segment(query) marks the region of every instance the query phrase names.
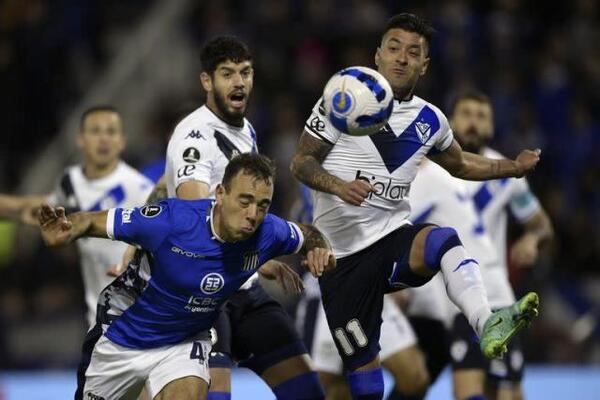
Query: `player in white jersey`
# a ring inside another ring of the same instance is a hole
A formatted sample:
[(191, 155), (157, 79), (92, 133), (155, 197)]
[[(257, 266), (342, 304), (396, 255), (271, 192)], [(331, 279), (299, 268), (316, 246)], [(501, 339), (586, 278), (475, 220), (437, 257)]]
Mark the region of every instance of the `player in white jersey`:
[[(516, 266), (528, 266), (534, 264), (537, 258), (539, 244), (553, 237), (553, 230), (549, 218), (530, 189), (525, 178), (510, 178), (484, 182), (465, 182), (481, 219), (483, 226), (490, 236), (498, 254), (500, 267), (494, 270), (498, 277), (498, 281), (504, 280), (507, 275), (507, 263), (508, 259), (506, 235), (508, 209), (524, 229), (524, 234), (511, 246), (510, 259)], [(486, 146), (493, 137), (493, 112), (490, 100), (484, 94), (474, 91), (459, 95), (455, 100), (451, 112), (450, 123), (461, 146), (469, 151), (497, 159), (505, 158), (500, 154)], [(522, 377), (523, 358), (516, 340), (503, 359), (490, 362), (487, 366), (488, 378), (488, 397), (502, 399), (522, 399), (523, 395), (520, 382)], [(502, 301), (509, 301), (511, 293), (506, 290)]]
[[(83, 163), (66, 168), (50, 196), (30, 196), (17, 198), (26, 204), (30, 211), (24, 211), (25, 216), (31, 214), (45, 201), (55, 206), (64, 206), (68, 212), (81, 211), (97, 211), (115, 207), (130, 207), (144, 204), (153, 186), (152, 182), (126, 163), (120, 158), (126, 144), (121, 117), (115, 107), (102, 105), (87, 109), (81, 116), (79, 133), (76, 138), (77, 145), (83, 156)], [(85, 300), (87, 308), (87, 321), (91, 328), (95, 323), (96, 309), (99, 293), (114, 279), (107, 275), (107, 271), (121, 261), (121, 256), (127, 245), (121, 242), (111, 242), (99, 239), (89, 238), (77, 242), (85, 293)]]
[[(201, 57), (202, 64), (201, 83), (207, 94), (206, 104), (185, 117), (176, 127), (168, 145), (166, 170), (164, 179), (169, 197), (176, 197), (189, 200), (214, 197), (216, 186), (221, 180), (228, 161), (239, 153), (257, 153), (256, 134), (251, 124), (245, 117), (248, 100), (253, 86), (253, 72), (251, 56), (245, 44), (232, 37), (217, 37), (205, 45)], [(254, 275), (228, 302), (215, 326), (217, 339), (210, 357), (211, 377), (209, 400), (230, 400), (231, 384), (231, 369), (234, 361), (253, 370), (269, 385), (279, 399), (316, 399), (325, 397), (317, 376), (310, 366), (308, 352), (295, 329), (293, 322), (281, 306), (264, 291)], [(301, 284), (297, 275), (281, 262), (271, 261), (260, 267), (259, 272), (268, 278), (281, 278), (284, 284), (297, 286)]]
[[(506, 272), (502, 267), (494, 246), (479, 217), (464, 181), (453, 177), (438, 165), (428, 161), (424, 161), (411, 186), (410, 198), (412, 206), (411, 222), (416, 223), (424, 222), (455, 227), (465, 246), (479, 263), (481, 273), (488, 295), (488, 299), (492, 310), (508, 306), (514, 302), (514, 296)], [(408, 313), (442, 320), (451, 330), (450, 353), (453, 369), (454, 397), (459, 400), (474, 400), (484, 398), (485, 366), (487, 365), (479, 350), (476, 336), (457, 309), (450, 303), (443, 291), (443, 283), (438, 275), (433, 280), (419, 288), (411, 289), (411, 305)]]
[(383, 296), (386, 292), (422, 285), (438, 272), (442, 272), (449, 297), (467, 317), (471, 325), (481, 337), (481, 349), (489, 357), (498, 357), (505, 349), (505, 344), (537, 311), (537, 294), (531, 293), (511, 307), (492, 314), (476, 261), (466, 252), (454, 229), (409, 224), (410, 207), (407, 196), (421, 159), (427, 155), (457, 177), (473, 180), (480, 180), (523, 175), (534, 167), (539, 159), (539, 152), (525, 150), (514, 160), (494, 160), (463, 151), (455, 140), (444, 115), (434, 106), (412, 94), (416, 84), (429, 65), (428, 46), (433, 29), (425, 22), (412, 14), (401, 14), (392, 18), (386, 26), (375, 60), (379, 72), (386, 77), (394, 91), (394, 108), (388, 124), (379, 133), (364, 137), (345, 135), (335, 129), (319, 108), (319, 100), (308, 120), (291, 167), (296, 177), (316, 191), (314, 223), (330, 240), (338, 261), (337, 269), (324, 274), (319, 281), (328, 322), (345, 367), (352, 394), (357, 399), (379, 399), (383, 393), (383, 378), (378, 354)]

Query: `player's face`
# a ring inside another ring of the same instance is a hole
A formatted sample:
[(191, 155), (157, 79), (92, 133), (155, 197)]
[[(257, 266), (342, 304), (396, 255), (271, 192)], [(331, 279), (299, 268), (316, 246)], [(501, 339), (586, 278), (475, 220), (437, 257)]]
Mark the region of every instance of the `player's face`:
[(216, 69), (212, 74), (202, 73), (201, 78), (202, 85), (207, 92), (207, 102), (210, 107), (219, 114), (224, 120), (238, 124), (242, 121), (246, 113), (248, 104), (249, 97), (253, 87), (253, 69), (251, 61), (245, 61), (238, 63), (229, 60), (218, 64)]
[(404, 97), (411, 94), (413, 89), (421, 76), (425, 74), (429, 61), (427, 54), (427, 45), (424, 37), (414, 32), (409, 32), (399, 28), (395, 28), (389, 30), (383, 37), (382, 42), (375, 55), (375, 62), (378, 67), (378, 71), (388, 80), (396, 97), (400, 96)]
[(98, 168), (102, 168), (114, 163), (118, 160), (125, 146), (125, 140), (122, 129), (122, 123), (119, 114), (111, 111), (97, 111), (88, 115), (85, 120), (81, 131), (77, 138), (78, 147), (82, 150), (85, 158), (85, 162), (93, 165)]
[(221, 207), (221, 211), (220, 215), (221, 221), (220, 225), (223, 229), (226, 236), (227, 240), (238, 241), (247, 239), (253, 235), (263, 221), (268, 211), (273, 195), (273, 183), (268, 184), (263, 180), (240, 171), (232, 180), (228, 191), (222, 186), (218, 186), (216, 194), (217, 202)]
[(458, 141), (463, 149), (470, 152), (479, 153), (482, 147), (490, 141), (493, 135), (493, 117), (491, 105), (487, 102), (483, 102), (472, 99), (465, 99), (458, 102), (451, 117), (450, 122), (451, 127)]

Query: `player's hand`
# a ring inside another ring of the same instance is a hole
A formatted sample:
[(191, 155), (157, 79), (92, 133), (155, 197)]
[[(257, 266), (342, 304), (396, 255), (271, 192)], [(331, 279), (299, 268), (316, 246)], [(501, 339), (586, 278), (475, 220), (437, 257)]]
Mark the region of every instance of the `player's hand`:
[(531, 235), (525, 234), (512, 246), (510, 253), (511, 261), (516, 265), (520, 267), (528, 267), (534, 264), (538, 257), (538, 242), (535, 237)]
[(38, 215), (38, 220), (43, 240), (49, 247), (60, 246), (69, 243), (72, 233), (72, 224), (66, 217), (64, 207), (53, 208), (47, 204), (43, 204)]
[(302, 266), (304, 266), (313, 276), (317, 278), (321, 276), (323, 272), (336, 267), (336, 260), (332, 251), (328, 249), (316, 247), (307, 252), (306, 259), (302, 261)]
[(285, 293), (297, 294), (302, 292), (304, 289), (304, 283), (300, 277), (291, 267), (284, 263), (276, 260), (270, 260), (262, 265), (258, 271), (260, 275), (269, 280), (275, 280), (281, 285)]
[(129, 264), (133, 258), (137, 249), (135, 246), (129, 245), (123, 254), (121, 262), (109, 268), (106, 273), (108, 276), (115, 277), (119, 276), (123, 271)]
[(22, 210), (20, 216), (20, 220), (23, 224), (31, 226), (39, 226), (39, 222), (38, 217), (40, 211), (40, 207), (36, 206), (32, 207), (27, 207)]
[(522, 177), (527, 173), (535, 168), (540, 159), (541, 151), (539, 148), (534, 150), (523, 150), (517, 157), (515, 161), (517, 165), (518, 170), (517, 177)]
[(340, 186), (335, 194), (344, 201), (348, 203), (356, 206), (360, 206), (370, 193), (375, 191), (375, 188), (369, 183), (363, 179), (357, 179), (350, 182), (346, 182)]

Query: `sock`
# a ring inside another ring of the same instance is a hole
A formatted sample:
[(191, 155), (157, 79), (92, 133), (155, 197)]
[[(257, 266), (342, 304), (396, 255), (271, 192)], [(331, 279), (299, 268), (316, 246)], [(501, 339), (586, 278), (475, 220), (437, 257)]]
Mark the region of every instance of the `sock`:
[(231, 393), (227, 392), (211, 392), (209, 391), (208, 395), (207, 400), (231, 400)]
[(482, 394), (478, 395), (474, 395), (467, 398), (464, 400), (486, 400), (485, 396)]
[(296, 376), (281, 383), (273, 388), (272, 389), (276, 396), (277, 400), (325, 400), (325, 393), (316, 372), (309, 372), (304, 374)]
[(461, 244), (446, 251), (441, 258), (440, 262), (447, 293), (450, 299), (461, 311), (466, 317), (476, 333), (480, 336), (483, 330), (483, 325), (492, 313), (487, 298), (487, 293), (484, 286), (477, 261), (470, 257), (463, 246)]
[(352, 394), (353, 400), (383, 400), (384, 386), (383, 373), (381, 367), (369, 370), (363, 371), (355, 371), (348, 374), (347, 378), (350, 388)]
[(425, 398), (421, 395), (415, 395), (411, 396), (405, 395), (400, 392), (396, 386), (395, 386), (390, 393), (386, 399), (387, 400), (422, 400)]

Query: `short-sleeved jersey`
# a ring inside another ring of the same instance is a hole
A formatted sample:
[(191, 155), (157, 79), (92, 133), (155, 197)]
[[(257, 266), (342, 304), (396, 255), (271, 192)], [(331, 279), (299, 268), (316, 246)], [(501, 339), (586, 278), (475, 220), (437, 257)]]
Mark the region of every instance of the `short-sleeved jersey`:
[(213, 226), (213, 200), (192, 200), (168, 199), (156, 205), (148, 205), (141, 208), (110, 209), (107, 220), (107, 233), (109, 237), (141, 246), (144, 251), (130, 264), (126, 271), (102, 292), (98, 304), (98, 316), (108, 338), (112, 341), (125, 347), (140, 349), (160, 347), (180, 342), (185, 339), (205, 335), (217, 318), (221, 305), (267, 260), (283, 255), (297, 252), (303, 244), (303, 235), (297, 225), (269, 214), (252, 237), (246, 240), (233, 243), (224, 242), (215, 233)]
[(477, 260), (488, 295), (491, 308), (498, 308), (510, 305), (514, 300), (514, 295), (509, 283), (507, 274), (501, 263), (495, 248), (475, 208), (464, 181), (452, 176), (440, 166), (432, 162), (426, 162), (419, 170), (411, 186), (410, 200), (412, 205), (411, 222), (416, 223), (428, 222), (441, 226), (447, 226), (455, 229), (468, 252)]
[(393, 110), (389, 121), (381, 131), (373, 135), (360, 137), (344, 134), (334, 128), (326, 117), (321, 100), (315, 105), (304, 129), (314, 137), (333, 145), (322, 165), (330, 173), (346, 181), (363, 179), (375, 186), (376, 192), (370, 194), (360, 207), (350, 205), (334, 195), (322, 192), (314, 192), (314, 223), (329, 239), (337, 257), (347, 256), (363, 249), (408, 222), (410, 211), (408, 196), (410, 185), (416, 174), (420, 162), (426, 154), (444, 151), (452, 144), (453, 136), (446, 118), (438, 108), (414, 95), (410, 101), (394, 101)]
[[(49, 197), (48, 202), (55, 206), (64, 206), (68, 212), (83, 211), (97, 211), (117, 207), (132, 207), (144, 204), (153, 186), (152, 182), (124, 162), (120, 162), (114, 171), (107, 176), (97, 179), (89, 179), (85, 176), (82, 166), (71, 166), (66, 169), (56, 187)], [(106, 270), (120, 262), (127, 245), (121, 242), (111, 242), (106, 240), (94, 238), (83, 238), (77, 241), (80, 254), (80, 262), (85, 291), (85, 301), (88, 309), (87, 314), (88, 323), (93, 326), (95, 319), (98, 294), (114, 279), (106, 275)]]
[(169, 142), (167, 152), (166, 168), (165, 172), (169, 197), (176, 197), (176, 190), (179, 185), (185, 182), (194, 180), (206, 183), (210, 189), (210, 198), (214, 197), (216, 187), (221, 181), (226, 167), (230, 159), (239, 154), (244, 153), (257, 152), (256, 134), (251, 124), (245, 118), (243, 127), (236, 127), (228, 124), (217, 117), (205, 104), (187, 116), (177, 125)]
[[(483, 222), (495, 245), (502, 264), (506, 269), (507, 257), (506, 253), (507, 215), (508, 208), (519, 221), (524, 222), (539, 212), (541, 208), (539, 201), (531, 191), (525, 178), (504, 178), (495, 180), (479, 182), (465, 182)], [(497, 159), (504, 158), (501, 154), (487, 147), (483, 152), (484, 156)]]

